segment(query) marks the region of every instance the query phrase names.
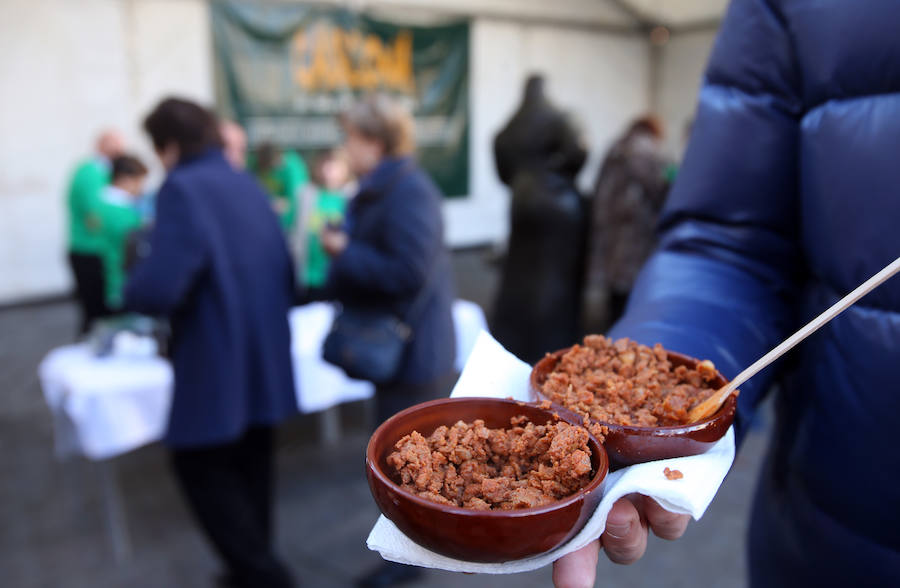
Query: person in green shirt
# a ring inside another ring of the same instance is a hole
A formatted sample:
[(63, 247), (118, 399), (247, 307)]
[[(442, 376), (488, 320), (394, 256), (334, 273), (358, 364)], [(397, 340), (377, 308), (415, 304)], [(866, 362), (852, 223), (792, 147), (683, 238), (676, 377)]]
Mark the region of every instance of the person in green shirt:
[(95, 155), (79, 164), (72, 175), (67, 193), (68, 222), (68, 257), (76, 288), (76, 295), (82, 314), (80, 334), (86, 333), (95, 319), (110, 313), (105, 303), (105, 288), (101, 252), (103, 248), (98, 211), (102, 189), (109, 183), (111, 160), (121, 154), (124, 148), (124, 140), (119, 132), (111, 130), (101, 134), (97, 141)]
[(340, 225), (343, 221), (348, 199), (344, 189), (349, 181), (349, 167), (339, 151), (329, 151), (319, 160), (315, 168), (316, 181), (318, 185), (309, 208), (305, 225), (306, 233), (306, 254), (302, 274), (302, 284), (305, 290), (304, 300), (311, 301), (319, 299), (327, 280), (330, 257), (322, 246), (320, 234), (328, 226)]
[(127, 241), (130, 234), (141, 227), (142, 217), (136, 202), (142, 194), (148, 170), (140, 160), (130, 155), (123, 155), (113, 159), (111, 181), (104, 190), (98, 208), (98, 215), (100, 222), (101, 257), (103, 261), (105, 288), (105, 302), (110, 312), (117, 312), (122, 305), (122, 291), (125, 281), (125, 262)]
[(271, 200), (273, 208), (279, 217), (283, 231), (289, 234), (294, 231), (298, 210), (298, 195), (300, 191), (309, 181), (307, 166), (301, 157), (295, 151), (283, 151), (272, 143), (262, 143), (248, 163), (251, 170), (260, 182)]

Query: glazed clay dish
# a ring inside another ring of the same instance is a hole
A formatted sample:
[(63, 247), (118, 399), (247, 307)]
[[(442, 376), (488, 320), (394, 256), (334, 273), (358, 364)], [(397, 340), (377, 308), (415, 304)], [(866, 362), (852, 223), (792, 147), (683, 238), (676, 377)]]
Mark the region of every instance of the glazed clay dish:
[(568, 422), (552, 411), (527, 403), (492, 398), (458, 398), (436, 400), (416, 405), (391, 417), (376, 430), (367, 446), (367, 476), (374, 499), (384, 515), (412, 540), (441, 555), (474, 562), (505, 562), (546, 553), (573, 537), (583, 526), (599, 502), (608, 466), (607, 454), (598, 440), (579, 424)]
[(543, 506), (571, 495), (590, 483), (592, 471), (588, 431), (583, 427), (556, 420), (537, 425), (522, 414), (510, 419), (509, 426), (489, 429), (481, 418), (469, 423), (459, 421), (451, 426), (441, 425), (426, 437), (417, 431), (405, 436), (395, 444), (395, 451), (388, 456), (387, 462), (399, 479), (404, 490), (440, 504), (480, 510), (511, 510)]
[(694, 455), (704, 452), (723, 436), (733, 421), (737, 398), (733, 394), (716, 414), (697, 423), (687, 424), (689, 410), (728, 382), (711, 363), (666, 350), (659, 345), (648, 347), (626, 339), (614, 341), (597, 334), (585, 337), (584, 343), (547, 355), (534, 367), (531, 378), (532, 392), (537, 400), (582, 421), (599, 438), (603, 439), (613, 465), (621, 466), (674, 457)]

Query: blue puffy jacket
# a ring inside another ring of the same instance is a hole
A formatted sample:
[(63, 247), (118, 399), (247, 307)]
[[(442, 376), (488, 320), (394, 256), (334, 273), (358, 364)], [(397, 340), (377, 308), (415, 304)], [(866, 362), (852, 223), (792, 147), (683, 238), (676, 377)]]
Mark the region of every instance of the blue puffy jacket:
[[(900, 255), (900, 1), (891, 0), (733, 0), (708, 65), (690, 145), (662, 219), (661, 246), (642, 271), (624, 319), (611, 332), (710, 359), (731, 378), (813, 316)], [(739, 400), (738, 433), (741, 437), (762, 395), (776, 379), (779, 384), (774, 439), (757, 489), (750, 534), (750, 573), (753, 586), (900, 585), (900, 453), (896, 433), (900, 411), (900, 277), (876, 290), (797, 348), (782, 362), (744, 386)]]

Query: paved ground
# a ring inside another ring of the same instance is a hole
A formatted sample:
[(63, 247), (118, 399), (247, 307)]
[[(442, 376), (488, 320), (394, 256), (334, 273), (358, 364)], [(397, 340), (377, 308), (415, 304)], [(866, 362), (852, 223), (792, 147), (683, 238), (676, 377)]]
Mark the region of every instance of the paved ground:
[[(180, 502), (161, 447), (151, 445), (116, 461), (135, 553), (129, 564), (114, 565), (106, 535), (97, 466), (88, 462), (58, 463), (52, 456), (52, 424), (34, 373), (39, 360), (52, 347), (72, 340), (76, 313), (69, 303), (0, 311), (0, 579), (1, 586), (12, 588), (159, 588), (206, 588), (218, 565)], [(352, 586), (352, 579), (380, 561), (378, 556), (366, 550), (365, 538), (377, 516), (363, 473), (363, 452), (367, 438), (364, 407), (359, 403), (342, 407), (344, 438), (336, 445), (325, 449), (317, 444), (316, 418), (302, 416), (283, 429), (279, 452), (278, 546), (304, 585), (323, 588)], [(683, 539), (673, 543), (652, 539), (646, 558), (632, 567), (600, 563), (598, 586), (744, 586), (744, 535), (753, 481), (767, 439), (759, 432), (749, 438), (721, 492), (701, 522), (693, 524)], [(478, 576), (430, 571), (417, 587), (534, 587), (551, 585), (549, 569), (515, 576)], [(482, 303), (489, 301), (495, 279), (479, 252), (456, 255), (459, 294)]]

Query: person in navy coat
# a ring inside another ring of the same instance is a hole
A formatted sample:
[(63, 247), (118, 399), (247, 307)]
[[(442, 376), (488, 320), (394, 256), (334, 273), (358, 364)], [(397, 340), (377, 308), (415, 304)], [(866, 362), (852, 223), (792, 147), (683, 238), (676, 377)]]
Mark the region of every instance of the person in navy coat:
[[(609, 333), (712, 360), (726, 377), (733, 377), (797, 329), (900, 255), (900, 34), (900, 4), (891, 0), (732, 0), (710, 58), (687, 154), (661, 218), (661, 246), (642, 270), (622, 321)], [(745, 435), (757, 405), (774, 382), (778, 382), (773, 438), (758, 483), (749, 532), (749, 584), (754, 587), (807, 586), (900, 586), (900, 457), (896, 434), (900, 403), (900, 279), (893, 278), (822, 328), (777, 364), (742, 386), (735, 425), (738, 441)], [(651, 501), (635, 499), (614, 505), (601, 544), (611, 559), (626, 564), (642, 556), (649, 526), (662, 537), (677, 538), (687, 525), (686, 517), (664, 512)], [(592, 586), (598, 551), (597, 542), (557, 563), (557, 586)]]
[(228, 585), (247, 587), (280, 587), (293, 585), (289, 572), (272, 551), (273, 427), (298, 411), (292, 369), (288, 315), (294, 288), (292, 265), (280, 227), (264, 193), (251, 176), (232, 168), (223, 156), (216, 117), (200, 105), (172, 97), (161, 102), (143, 123), (168, 174), (158, 194), (156, 218), (148, 255), (131, 272), (124, 293), (126, 309), (169, 318), (172, 330), (171, 352), (174, 371), (174, 392), (165, 443), (171, 450), (174, 470), (191, 509), (228, 567), (225, 579)]
[[(412, 335), (397, 373), (389, 383), (378, 386), (376, 395), (377, 417), (379, 423), (411, 404), (446, 394), (447, 380), (454, 376), (455, 340), (452, 310), (455, 289), (449, 255), (444, 244), (440, 191), (413, 158), (412, 118), (403, 108), (384, 96), (369, 96), (345, 114), (346, 150), (351, 166), (360, 179), (358, 193), (350, 203), (343, 231), (327, 227), (323, 234), (323, 246), (333, 257), (326, 288), (329, 296), (346, 306), (382, 311), (409, 319)], [(409, 308), (420, 294), (425, 298), (415, 317), (408, 317)]]
[[(372, 95), (359, 102), (344, 115), (342, 120), (346, 136), (345, 148), (352, 168), (360, 179), (359, 191), (350, 204), (343, 229), (326, 229), (322, 235), (323, 248), (333, 256), (326, 287), (327, 295), (346, 306), (394, 314), (407, 320), (412, 333), (398, 371), (390, 382), (376, 387), (376, 416), (378, 424), (408, 406), (448, 394), (454, 378), (455, 336), (452, 315), (454, 287), (449, 255), (444, 244), (440, 191), (413, 159), (414, 143), (412, 117), (404, 108), (384, 95)], [(418, 568), (386, 562), (359, 582), (359, 586), (389, 586), (418, 577)], [(424, 297), (415, 317), (409, 317), (409, 310), (418, 296)]]

